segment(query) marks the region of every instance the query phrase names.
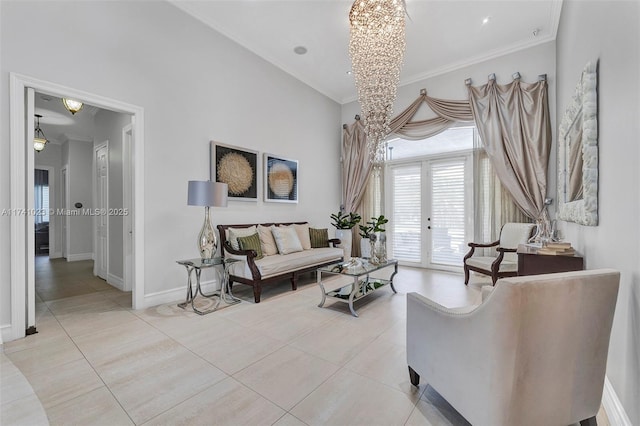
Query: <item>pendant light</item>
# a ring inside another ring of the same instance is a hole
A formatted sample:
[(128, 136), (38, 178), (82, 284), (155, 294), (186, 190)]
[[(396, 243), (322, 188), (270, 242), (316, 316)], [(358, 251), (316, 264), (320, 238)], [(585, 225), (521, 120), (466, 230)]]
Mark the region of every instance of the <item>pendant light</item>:
[(48, 142), (40, 126), (39, 120), (42, 116), (38, 114), (35, 114), (36, 120), (36, 126), (34, 132), (34, 148), (37, 153), (43, 150)]

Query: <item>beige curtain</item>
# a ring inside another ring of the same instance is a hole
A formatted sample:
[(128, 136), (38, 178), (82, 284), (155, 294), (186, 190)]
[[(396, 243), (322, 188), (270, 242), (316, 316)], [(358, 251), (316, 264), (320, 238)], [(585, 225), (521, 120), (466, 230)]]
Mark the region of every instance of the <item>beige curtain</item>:
[[(371, 161), (364, 127), (357, 115), (356, 120), (352, 125), (343, 125), (343, 137), (341, 149), (342, 165), (342, 195), (343, 207), (345, 212), (357, 212), (367, 188), (373, 165)], [(357, 238), (357, 227), (354, 227), (353, 232), (352, 256), (359, 256), (359, 238)]]
[(498, 85), (491, 79), (488, 84), (478, 87), (468, 86), (471, 109), (486, 152), (499, 179), (509, 192), (520, 209), (529, 217), (535, 219), (542, 214), (546, 193), (548, 164), (551, 144), (551, 132), (546, 79), (530, 85), (522, 82), (518, 79), (507, 85)]
[[(422, 89), (418, 98), (408, 107), (394, 118), (391, 122), (390, 126), (392, 134), (396, 134), (408, 140), (419, 140), (434, 136), (451, 127), (460, 123), (473, 122), (474, 118), (468, 101), (461, 101), (445, 100), (429, 97), (425, 89)], [(428, 105), (432, 111), (433, 111), (439, 116), (431, 119), (411, 122), (416, 113), (423, 104)]]
[[(481, 143), (480, 138), (475, 138), (473, 158), (474, 164), (474, 231), (473, 242), (492, 242), (498, 240), (502, 225), (508, 222), (528, 222), (532, 221), (519, 209), (496, 175), (489, 158)], [(496, 254), (495, 248), (476, 248), (476, 254), (482, 256), (491, 256)]]

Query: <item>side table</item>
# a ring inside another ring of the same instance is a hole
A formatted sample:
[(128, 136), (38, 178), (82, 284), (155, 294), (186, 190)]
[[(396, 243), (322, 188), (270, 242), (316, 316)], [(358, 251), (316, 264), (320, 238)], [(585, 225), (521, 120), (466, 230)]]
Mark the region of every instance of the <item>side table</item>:
[(583, 257), (576, 254), (571, 256), (557, 255), (551, 255), (537, 254), (537, 248), (520, 244), (517, 249), (518, 263), (518, 276), (534, 275), (543, 274), (576, 271), (584, 269), (584, 261)]
[[(185, 302), (179, 303), (178, 306), (184, 309), (190, 302), (193, 311), (200, 315), (204, 315), (217, 310), (222, 300), (227, 306), (236, 304), (241, 302), (241, 299), (236, 298), (232, 293), (229, 287), (229, 266), (239, 260), (235, 259), (224, 259), (217, 257), (212, 259), (210, 263), (203, 262), (201, 258), (175, 261), (179, 264), (185, 266), (188, 276), (187, 296)], [(201, 288), (201, 270), (222, 265), (222, 270), (221, 289), (217, 290), (210, 294), (204, 294)], [(198, 310), (195, 306), (194, 301), (199, 294), (203, 297), (210, 298), (219, 296), (213, 308), (205, 311)], [(194, 290), (192, 280), (192, 272), (195, 271), (196, 279), (196, 285)]]

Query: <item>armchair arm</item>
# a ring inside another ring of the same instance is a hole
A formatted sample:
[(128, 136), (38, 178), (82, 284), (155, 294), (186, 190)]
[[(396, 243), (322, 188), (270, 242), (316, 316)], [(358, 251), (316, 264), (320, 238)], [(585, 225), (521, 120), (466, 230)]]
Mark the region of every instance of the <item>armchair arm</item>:
[[(448, 401), (463, 413), (476, 404), (477, 396), (490, 389), (496, 398), (489, 398), (490, 403), (482, 408), (490, 419), (504, 410), (501, 401), (510, 399), (502, 397), (510, 395), (515, 378), (509, 371), (515, 360), (515, 340), (511, 337), (516, 335), (517, 321), (503, 321), (517, 310), (517, 305), (507, 303), (500, 297), (488, 303), (461, 309), (453, 309), (445, 307), (416, 293), (408, 293), (407, 298), (407, 363), (420, 377), (421, 383), (428, 383), (434, 388)], [(502, 423), (488, 421), (481, 424), (498, 424)], [(494, 292), (493, 296), (500, 296)]]
[(479, 243), (469, 242), (468, 245), (470, 248), (469, 252), (467, 253), (463, 259), (463, 263), (465, 263), (468, 258), (472, 257), (474, 253), (476, 248), (484, 248), (493, 247), (499, 245), (499, 240), (489, 243)]
[(328, 241), (334, 248), (338, 246), (337, 245), (341, 243), (341, 240), (337, 238), (332, 238), (334, 239), (329, 239)]
[(248, 266), (250, 270), (254, 280), (260, 280), (261, 276), (260, 272), (255, 263), (255, 258), (257, 254), (255, 250), (236, 250), (231, 246), (229, 241), (225, 241), (223, 247), (228, 253), (233, 255), (237, 257), (245, 257)]

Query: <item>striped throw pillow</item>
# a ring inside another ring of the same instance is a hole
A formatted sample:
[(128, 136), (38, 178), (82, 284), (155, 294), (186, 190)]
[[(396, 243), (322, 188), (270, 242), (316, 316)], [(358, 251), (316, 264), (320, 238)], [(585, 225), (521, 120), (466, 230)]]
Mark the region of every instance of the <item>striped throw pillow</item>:
[(328, 237), (328, 231), (326, 228), (322, 229), (309, 228), (310, 241), (311, 243), (311, 248), (323, 248), (329, 246)]
[(240, 250), (255, 250), (257, 254), (255, 258), (257, 260), (262, 259), (264, 256), (261, 247), (259, 235), (257, 232), (249, 236), (242, 236), (237, 238), (239, 244)]

